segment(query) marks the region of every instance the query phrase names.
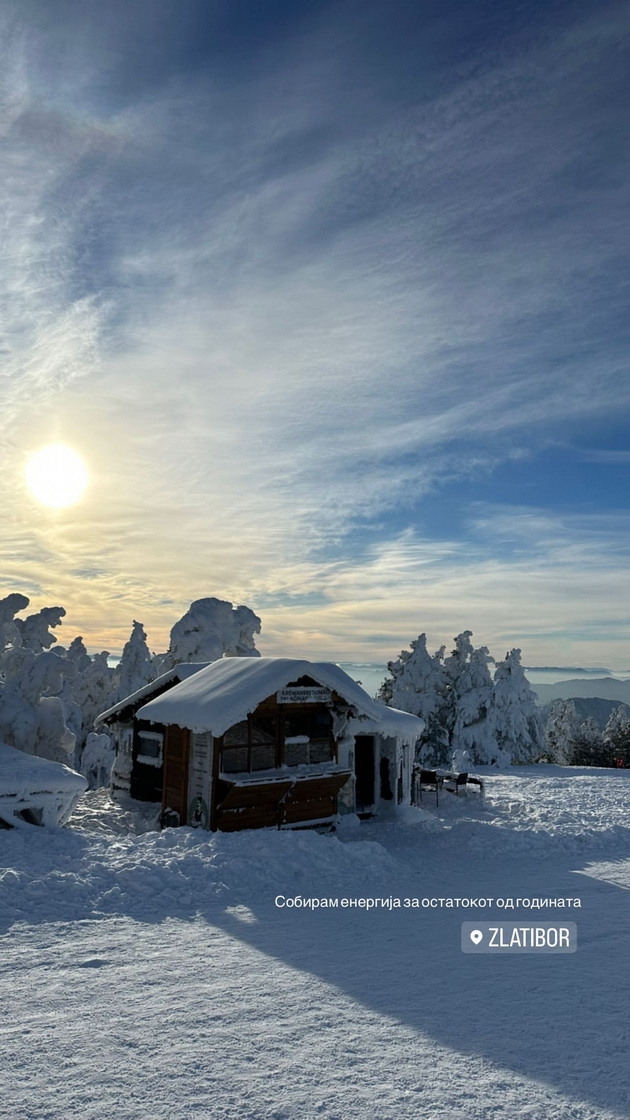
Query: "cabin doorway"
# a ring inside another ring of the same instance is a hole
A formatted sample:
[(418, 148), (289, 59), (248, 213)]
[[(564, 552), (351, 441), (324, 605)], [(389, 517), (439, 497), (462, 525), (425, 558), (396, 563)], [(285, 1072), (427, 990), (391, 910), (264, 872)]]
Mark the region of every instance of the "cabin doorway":
[(374, 736), (363, 736), (355, 737), (355, 810), (358, 815), (372, 810), (375, 804), (375, 749)]

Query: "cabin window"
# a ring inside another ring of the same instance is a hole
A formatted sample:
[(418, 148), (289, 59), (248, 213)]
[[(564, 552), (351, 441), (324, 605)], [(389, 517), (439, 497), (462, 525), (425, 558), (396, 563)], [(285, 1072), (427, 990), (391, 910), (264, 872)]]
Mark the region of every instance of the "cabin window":
[(333, 757), (332, 716), (328, 709), (308, 707), (300, 708), (296, 707), (295, 710), (285, 709), (284, 722), (284, 760), (286, 765), (314, 764), (331, 761)]
[(243, 772), (248, 770), (248, 746), (243, 747), (224, 747), (222, 754), (222, 770), (227, 773), (236, 773)]
[(303, 764), (309, 763), (309, 752), (310, 740), (306, 735), (285, 736), (284, 743), (284, 761), (287, 766), (293, 766)]
[(224, 736), (224, 745), (228, 747), (244, 745), (247, 746), (249, 741), (248, 728), (248, 721), (244, 720), (236, 724), (227, 731)]
[(163, 763), (163, 746), (164, 736), (160, 733), (141, 730), (137, 734), (137, 763), (141, 765), (147, 765), (155, 767), (161, 767)]
[(272, 769), (282, 765), (293, 766), (324, 763), (334, 759), (334, 747), (331, 712), (325, 707), (286, 705), (280, 718), (276, 711), (257, 711), (231, 728), (224, 734), (220, 768), (223, 773), (242, 773)]
[(276, 715), (255, 714), (251, 715), (249, 720), (250, 732), (251, 760), (250, 767), (252, 771), (274, 768), (277, 764), (277, 740), (278, 736)]

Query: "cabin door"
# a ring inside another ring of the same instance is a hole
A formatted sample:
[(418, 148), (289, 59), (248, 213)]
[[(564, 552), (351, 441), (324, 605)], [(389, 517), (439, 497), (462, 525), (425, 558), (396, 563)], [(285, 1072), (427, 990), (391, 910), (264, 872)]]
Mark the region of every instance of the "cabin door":
[(170, 725), (166, 729), (164, 756), (163, 802), (163, 812), (169, 810), (177, 819), (177, 824), (187, 824), (187, 800), (190, 732), (177, 726)]
[(355, 741), (355, 810), (358, 814), (371, 810), (375, 803), (375, 745), (373, 736), (356, 736)]

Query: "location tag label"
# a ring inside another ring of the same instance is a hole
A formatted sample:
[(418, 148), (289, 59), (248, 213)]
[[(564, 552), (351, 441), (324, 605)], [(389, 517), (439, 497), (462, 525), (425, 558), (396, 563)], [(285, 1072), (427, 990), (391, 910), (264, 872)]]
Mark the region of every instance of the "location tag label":
[(461, 926), (461, 948), (464, 953), (506, 955), (504, 954), (547, 953), (563, 954), (577, 952), (577, 924), (572, 921), (559, 919), (555, 921), (533, 920), (529, 918), (522, 921), (506, 921), (501, 919), (463, 922)]

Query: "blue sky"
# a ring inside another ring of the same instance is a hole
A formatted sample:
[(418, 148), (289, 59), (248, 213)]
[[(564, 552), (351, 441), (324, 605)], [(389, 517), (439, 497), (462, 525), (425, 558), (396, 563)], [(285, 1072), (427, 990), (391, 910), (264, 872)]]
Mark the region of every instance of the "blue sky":
[[(628, 235), (628, 21), (622, 3), (354, 3), (30, 2), (0, 3), (4, 115), (1, 176), (6, 236), (0, 298), (8, 310), (3, 347), (3, 585), (30, 593), (34, 607), (57, 601), (68, 610), (67, 627), (93, 647), (121, 648), (134, 618), (141, 618), (156, 649), (192, 598), (210, 594), (247, 604), (262, 614), (262, 652), (380, 660), (393, 656), (423, 629), (436, 647), (467, 627), (498, 656), (520, 644), (527, 663), (627, 666), (629, 518)], [(24, 486), (27, 455), (53, 438), (65, 440), (86, 458), (92, 483), (80, 504), (53, 512), (40, 507)]]

